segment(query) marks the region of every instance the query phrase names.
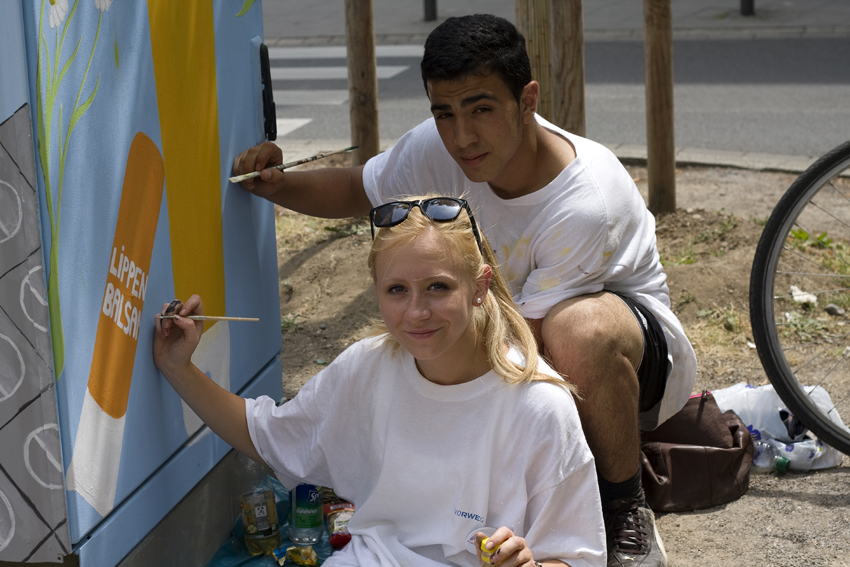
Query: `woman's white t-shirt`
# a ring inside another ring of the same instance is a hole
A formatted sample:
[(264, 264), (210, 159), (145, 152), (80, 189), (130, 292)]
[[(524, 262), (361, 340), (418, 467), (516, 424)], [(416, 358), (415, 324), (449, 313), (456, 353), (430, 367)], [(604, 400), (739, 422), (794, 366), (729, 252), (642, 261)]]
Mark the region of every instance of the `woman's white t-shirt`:
[[(413, 357), (403, 349), (396, 350), (378, 337), (357, 342), (306, 384), (292, 400), (278, 407), (268, 396), (246, 401), (247, 422), (254, 446), (288, 489), (302, 482), (333, 487), (337, 494), (355, 503), (356, 511), (348, 526), (353, 537), (350, 544), (327, 561), (326, 565), (395, 565), (432, 566), (450, 564), (477, 567), (478, 563), (470, 538), (481, 528), (507, 526), (525, 539), (537, 560), (560, 559), (574, 567), (605, 564), (605, 536), (594, 461), (586, 443), (572, 396), (556, 385), (543, 382), (511, 386), (492, 371), (470, 382), (449, 387), (432, 383), (419, 374)], [(541, 361), (541, 370), (557, 375)]]

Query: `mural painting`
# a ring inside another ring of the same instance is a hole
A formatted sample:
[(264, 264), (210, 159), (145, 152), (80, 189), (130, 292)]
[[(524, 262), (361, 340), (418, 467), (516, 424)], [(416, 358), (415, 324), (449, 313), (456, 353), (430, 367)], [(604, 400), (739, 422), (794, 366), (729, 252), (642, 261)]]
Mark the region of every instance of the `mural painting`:
[(151, 356), (154, 315), (170, 300), (201, 293), (208, 314), (259, 317), (260, 323), (217, 323), (207, 326), (194, 362), (222, 386), (243, 395), (280, 395), (280, 322), (273, 210), (226, 181), (234, 156), (263, 139), (262, 87), (259, 56), (262, 34), (261, 4), (248, 0), (114, 2), (110, 0), (28, 0), (0, 6), (0, 255), (0, 561), (57, 561), (76, 552), (82, 565), (115, 566), (227, 451), (227, 446), (208, 431), (157, 372)]

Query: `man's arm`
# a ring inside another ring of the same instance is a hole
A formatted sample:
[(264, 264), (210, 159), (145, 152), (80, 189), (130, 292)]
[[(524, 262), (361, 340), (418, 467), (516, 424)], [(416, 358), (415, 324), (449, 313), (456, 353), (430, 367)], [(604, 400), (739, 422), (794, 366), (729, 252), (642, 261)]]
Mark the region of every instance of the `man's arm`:
[(333, 168), (287, 172), (269, 168), (282, 164), (282, 152), (278, 146), (269, 141), (244, 151), (234, 160), (233, 175), (239, 175), (256, 171), (262, 171), (262, 176), (244, 181), (240, 184), (246, 191), (267, 199), (286, 208), (308, 215), (329, 218), (340, 218), (364, 215), (371, 209), (371, 204), (366, 195), (362, 177), (363, 167)]

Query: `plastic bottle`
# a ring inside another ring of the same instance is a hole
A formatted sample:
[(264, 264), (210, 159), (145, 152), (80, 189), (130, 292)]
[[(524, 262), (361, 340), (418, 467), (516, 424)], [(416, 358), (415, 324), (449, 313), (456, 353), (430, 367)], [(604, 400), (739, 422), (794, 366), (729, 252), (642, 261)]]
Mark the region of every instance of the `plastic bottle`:
[(240, 504), (245, 543), (250, 555), (268, 555), (280, 545), (281, 537), (273, 487), (270, 482), (265, 467), (247, 458), (240, 459), (236, 459), (244, 468), (243, 473), (252, 488), (240, 496)]
[(290, 514), (289, 537), (295, 545), (314, 545), (319, 542), (323, 533), (323, 496), (322, 487), (302, 483), (290, 492)]
[(755, 450), (752, 466), (752, 470), (756, 472), (765, 472), (776, 471), (777, 474), (783, 475), (789, 470), (790, 460), (780, 454), (776, 448), (771, 444), (762, 440), (754, 440)]

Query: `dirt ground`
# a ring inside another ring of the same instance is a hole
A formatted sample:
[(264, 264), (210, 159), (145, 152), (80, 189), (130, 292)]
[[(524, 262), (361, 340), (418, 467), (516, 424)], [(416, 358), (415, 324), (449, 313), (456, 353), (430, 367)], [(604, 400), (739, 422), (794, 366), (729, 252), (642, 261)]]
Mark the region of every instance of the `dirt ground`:
[[(797, 175), (710, 167), (684, 167), (677, 171), (677, 212), (657, 217), (658, 246), (668, 277), (672, 304), (696, 349), (699, 366), (694, 392), (725, 387), (744, 381), (755, 385), (768, 383), (752, 344), (748, 310), (748, 291), (751, 260), (763, 225), (774, 205)], [(751, 475), (749, 489), (742, 498), (723, 506), (694, 512), (659, 515), (658, 524), (672, 566), (705, 565), (753, 566), (758, 565), (815, 566), (850, 565), (850, 458), (838, 468), (805, 474)], [(292, 398), (303, 383), (352, 343), (363, 336), (377, 310), (370, 277), (365, 264), (371, 238), (367, 220), (330, 221), (308, 218), (277, 208), (283, 346), (284, 390)], [(646, 198), (646, 168), (628, 165), (633, 177)]]

